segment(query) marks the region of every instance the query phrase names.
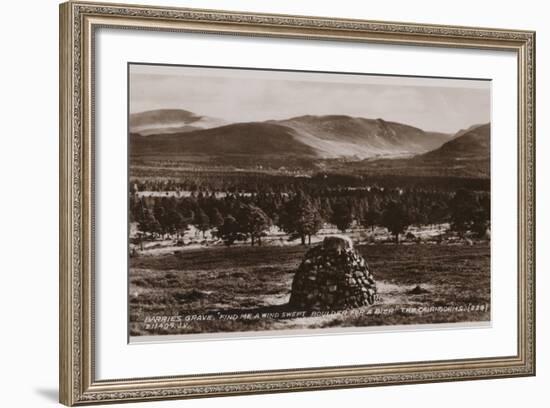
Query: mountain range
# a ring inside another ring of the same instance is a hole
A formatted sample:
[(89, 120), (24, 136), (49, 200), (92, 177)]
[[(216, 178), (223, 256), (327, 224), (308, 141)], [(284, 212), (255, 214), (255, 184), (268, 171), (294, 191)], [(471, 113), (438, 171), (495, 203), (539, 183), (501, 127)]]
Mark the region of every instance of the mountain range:
[(161, 156), (200, 157), (202, 161), (221, 161), (225, 164), (248, 164), (264, 162), (268, 165), (278, 166), (286, 160), (298, 159), (302, 162), (337, 161), (353, 162), (355, 168), (360, 162), (366, 168), (373, 169), (403, 167), (405, 172), (406, 166), (467, 168), (469, 162), (474, 161), (478, 169), (481, 162), (482, 174), (488, 173), (490, 153), (490, 124), (474, 125), (455, 134), (447, 134), (427, 131), (411, 126), (395, 122), (342, 115), (302, 116), (287, 119), (227, 124), (221, 119), (198, 115), (189, 111), (173, 109), (149, 111), (130, 115), (129, 127), (130, 133), (130, 151), (132, 156)]
[(419, 154), (432, 150), (449, 140), (450, 135), (425, 131), (408, 125), (376, 119), (369, 119), (338, 115), (313, 116), (309, 115), (291, 118), (285, 120), (226, 124), (220, 119), (197, 115), (185, 110), (155, 110), (130, 115), (130, 132), (134, 137), (138, 154), (143, 149), (148, 152), (184, 152), (192, 154), (269, 154), (294, 154), (307, 155), (320, 158), (335, 158), (350, 157), (358, 159), (377, 157), (390, 157)]

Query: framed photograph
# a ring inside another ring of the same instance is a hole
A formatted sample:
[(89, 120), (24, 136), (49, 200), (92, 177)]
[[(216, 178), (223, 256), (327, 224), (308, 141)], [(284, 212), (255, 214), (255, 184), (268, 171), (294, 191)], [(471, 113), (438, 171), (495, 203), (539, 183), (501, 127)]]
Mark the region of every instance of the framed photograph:
[(60, 402), (74, 405), (535, 375), (535, 32), (524, 31), (141, 6), (67, 2), (60, 7)]

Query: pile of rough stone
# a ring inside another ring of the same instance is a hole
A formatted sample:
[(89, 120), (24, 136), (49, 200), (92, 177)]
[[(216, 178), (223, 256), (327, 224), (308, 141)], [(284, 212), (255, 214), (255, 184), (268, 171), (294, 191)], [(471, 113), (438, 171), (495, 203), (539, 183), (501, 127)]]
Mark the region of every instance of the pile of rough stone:
[(375, 302), (376, 284), (365, 260), (353, 247), (352, 240), (344, 236), (332, 236), (324, 239), (323, 243), (307, 251), (294, 277), (289, 304), (292, 308), (306, 310), (334, 310), (347, 309), (370, 305)]

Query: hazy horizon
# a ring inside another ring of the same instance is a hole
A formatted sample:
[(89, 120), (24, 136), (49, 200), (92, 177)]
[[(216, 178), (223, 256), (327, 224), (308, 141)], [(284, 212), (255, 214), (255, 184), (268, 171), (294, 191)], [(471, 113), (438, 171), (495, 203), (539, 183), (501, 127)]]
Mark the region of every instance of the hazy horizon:
[(446, 133), (455, 133), (472, 125), (491, 122), (491, 83), (487, 80), (453, 79), (322, 73), (286, 71), (253, 70), (226, 68), (203, 68), (180, 66), (148, 65), (131, 64), (129, 71), (129, 113), (136, 113), (160, 109), (183, 109), (198, 115), (218, 118), (229, 123), (279, 120), (306, 115), (343, 115), (398, 122), (425, 130)]

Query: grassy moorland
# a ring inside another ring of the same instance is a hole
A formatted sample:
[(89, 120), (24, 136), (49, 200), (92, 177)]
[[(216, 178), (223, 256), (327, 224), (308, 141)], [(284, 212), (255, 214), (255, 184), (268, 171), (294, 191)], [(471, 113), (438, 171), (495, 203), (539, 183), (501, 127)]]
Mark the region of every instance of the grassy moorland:
[[(239, 247), (190, 250), (153, 256), (140, 256), (130, 259), (130, 332), (132, 336), (218, 332), (235, 332), (265, 330), (371, 326), (482, 321), (490, 320), (490, 310), (471, 310), (472, 307), (490, 304), (490, 243), (480, 240), (475, 245), (415, 244), (400, 245), (388, 244), (361, 245), (356, 247), (368, 261), (377, 282), (379, 298), (375, 305), (354, 310), (353, 313), (341, 312), (313, 317), (303, 311), (292, 311), (287, 308), (293, 275), (308, 247), (298, 246), (276, 247)], [(146, 322), (146, 316), (180, 316), (168, 322)], [(437, 307), (459, 307), (451, 312)]]

